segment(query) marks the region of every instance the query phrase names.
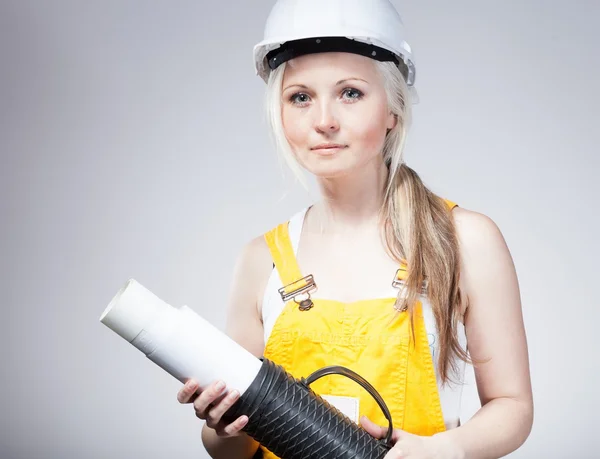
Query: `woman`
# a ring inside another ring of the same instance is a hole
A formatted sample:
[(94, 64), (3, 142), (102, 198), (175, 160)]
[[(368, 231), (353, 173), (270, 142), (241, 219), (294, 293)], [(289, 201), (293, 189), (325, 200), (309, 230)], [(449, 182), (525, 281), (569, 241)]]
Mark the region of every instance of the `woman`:
[[(533, 408), (525, 334), (515, 269), (501, 233), (492, 220), (437, 196), (425, 187), (418, 175), (403, 162), (403, 148), (411, 116), (411, 103), (415, 98), (415, 68), (399, 16), (388, 0), (329, 2), (310, 0), (278, 0), (267, 22), (264, 41), (255, 47), (257, 73), (267, 81), (267, 110), (277, 147), (294, 171), (306, 170), (315, 175), (324, 199), (293, 215), (291, 219), (247, 244), (237, 263), (228, 312), (227, 333), (252, 353), (276, 361), (298, 378), (326, 365), (344, 365), (366, 378), (380, 393), (393, 414), (395, 444), (387, 458), (498, 458), (515, 450), (526, 440), (532, 426)], [(276, 457), (241, 431), (248, 419), (244, 416), (227, 426), (219, 418), (239, 397), (235, 392), (228, 394), (217, 383), (198, 394), (197, 382), (189, 380), (177, 395), (180, 403), (193, 403), (197, 417), (207, 420), (201, 433), (205, 447), (213, 458)], [(311, 387), (376, 437), (385, 435), (385, 419), (372, 398), (357, 384), (336, 375), (318, 380)], [(465, 424), (460, 426), (459, 409), (465, 362), (473, 360), (482, 408)], [(295, 294), (298, 286), (311, 288), (308, 293)]]

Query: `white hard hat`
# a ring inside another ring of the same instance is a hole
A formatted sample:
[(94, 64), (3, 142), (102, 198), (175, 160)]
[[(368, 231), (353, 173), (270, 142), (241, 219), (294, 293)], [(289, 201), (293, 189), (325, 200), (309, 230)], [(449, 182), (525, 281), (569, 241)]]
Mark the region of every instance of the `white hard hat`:
[(299, 55), (330, 51), (345, 51), (364, 55), (380, 61), (395, 61), (402, 72), (409, 87), (414, 91), (415, 67), (411, 49), (405, 39), (405, 29), (400, 16), (389, 0), (277, 0), (271, 11), (266, 23), (263, 41), (254, 46), (254, 57), (256, 73), (266, 82), (270, 71), (282, 63)]

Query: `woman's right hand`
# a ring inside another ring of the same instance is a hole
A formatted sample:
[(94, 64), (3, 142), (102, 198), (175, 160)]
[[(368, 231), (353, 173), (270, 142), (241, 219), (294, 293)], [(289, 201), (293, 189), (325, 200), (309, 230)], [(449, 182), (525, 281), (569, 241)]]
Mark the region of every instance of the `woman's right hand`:
[(214, 382), (204, 390), (198, 393), (198, 383), (194, 380), (190, 378), (179, 391), (177, 395), (177, 400), (182, 404), (192, 403), (197, 417), (206, 421), (206, 425), (215, 430), (218, 437), (230, 437), (242, 435), (241, 429), (248, 423), (248, 417), (244, 415), (240, 417), (230, 424), (226, 424), (221, 418), (226, 411), (239, 399), (239, 394), (235, 389), (225, 396), (221, 395), (226, 385), (219, 381)]

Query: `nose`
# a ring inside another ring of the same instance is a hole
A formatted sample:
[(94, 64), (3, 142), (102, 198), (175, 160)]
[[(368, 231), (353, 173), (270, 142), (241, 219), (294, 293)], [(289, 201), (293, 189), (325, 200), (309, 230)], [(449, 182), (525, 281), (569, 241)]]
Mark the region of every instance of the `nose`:
[(327, 133), (336, 132), (339, 128), (339, 122), (335, 114), (332, 106), (326, 101), (322, 101), (319, 107), (319, 111), (316, 117), (315, 126), (315, 130), (320, 133)]

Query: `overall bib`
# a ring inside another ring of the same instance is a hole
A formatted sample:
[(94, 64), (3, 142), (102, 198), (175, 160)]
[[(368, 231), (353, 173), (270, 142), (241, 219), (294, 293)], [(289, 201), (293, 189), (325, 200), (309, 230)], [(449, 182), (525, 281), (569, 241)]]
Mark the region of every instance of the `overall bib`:
[[(415, 341), (411, 340), (410, 317), (406, 311), (399, 313), (394, 309), (395, 297), (379, 299), (369, 299), (348, 303), (327, 299), (313, 298), (311, 308), (302, 310), (302, 305), (290, 298), (277, 318), (264, 350), (264, 357), (282, 366), (296, 378), (304, 377), (325, 366), (340, 365), (351, 369), (369, 381), (384, 399), (390, 411), (394, 426), (414, 434), (428, 436), (445, 430), (435, 371), (422, 312), (422, 302), (415, 305)], [(324, 376), (311, 384), (311, 390), (322, 396), (346, 397), (358, 401), (357, 418), (364, 414), (377, 424), (387, 426), (387, 421), (373, 397), (357, 383), (341, 375)], [(288, 223), (286, 221), (264, 235), (284, 287), (283, 294), (298, 287), (298, 283), (305, 282), (304, 273), (300, 272), (288, 231)], [(261, 445), (263, 458), (273, 459), (278, 457)], [(407, 268), (403, 265), (397, 274), (397, 279), (403, 278)], [(451, 210), (456, 204), (446, 200), (448, 206)]]

